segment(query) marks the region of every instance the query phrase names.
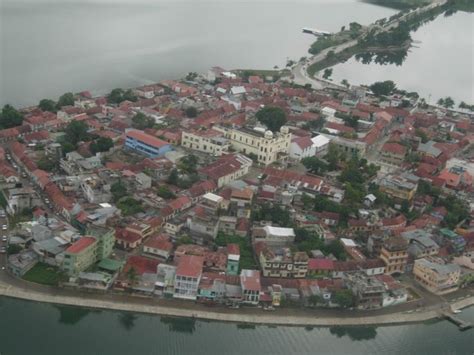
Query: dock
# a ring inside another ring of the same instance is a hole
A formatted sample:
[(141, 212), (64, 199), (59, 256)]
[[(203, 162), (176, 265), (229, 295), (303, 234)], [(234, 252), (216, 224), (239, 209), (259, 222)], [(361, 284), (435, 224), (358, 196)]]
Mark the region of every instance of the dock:
[(458, 326), (459, 330), (463, 331), (469, 329), (473, 327), (473, 324), (469, 322), (463, 320), (458, 317), (454, 314), (448, 311), (445, 311), (440, 313), (440, 317), (449, 321)]

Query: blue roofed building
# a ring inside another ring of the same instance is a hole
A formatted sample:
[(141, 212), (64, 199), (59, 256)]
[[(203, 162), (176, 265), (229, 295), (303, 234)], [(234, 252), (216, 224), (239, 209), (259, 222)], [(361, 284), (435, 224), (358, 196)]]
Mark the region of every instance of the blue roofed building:
[(151, 158), (155, 158), (163, 155), (168, 152), (172, 150), (172, 146), (167, 142), (139, 130), (131, 129), (126, 132), (126, 136), (125, 147), (136, 152), (147, 156)]

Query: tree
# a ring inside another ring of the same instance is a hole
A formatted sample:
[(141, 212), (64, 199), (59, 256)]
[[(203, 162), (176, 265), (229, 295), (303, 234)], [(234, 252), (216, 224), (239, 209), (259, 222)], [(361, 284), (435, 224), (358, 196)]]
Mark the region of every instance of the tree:
[(355, 32), (359, 31), (362, 27), (363, 26), (356, 22), (351, 22), (349, 25), (349, 27), (350, 31)]
[(64, 155), (75, 150), (76, 149), (75, 145), (69, 142), (65, 141), (64, 141), (62, 142), (61, 143), (61, 147)]
[(170, 174), (167, 179), (167, 183), (172, 185), (177, 186), (179, 180), (179, 176), (178, 171), (177, 169), (172, 169), (170, 173)]
[(448, 109), (449, 109), (453, 108), (455, 104), (454, 100), (450, 97), (446, 97), (444, 100), (443, 106)]
[(135, 199), (127, 196), (122, 198), (118, 201), (117, 206), (121, 211), (123, 216), (135, 215), (135, 214), (144, 212), (144, 210), (142, 206), (142, 202)]
[(327, 68), (324, 70), (323, 77), (325, 79), (329, 79), (331, 76), (333, 72), (333, 69), (331, 68)]
[(17, 254), (24, 249), (20, 246), (15, 244), (9, 244), (7, 248), (7, 254), (10, 255)]
[(352, 292), (349, 290), (339, 290), (341, 291), (336, 291), (333, 298), (335, 304), (336, 302), (340, 307), (345, 308), (352, 307), (354, 304), (354, 300)]
[(99, 152), (105, 152), (112, 148), (114, 144), (111, 138), (105, 137), (99, 137), (96, 141), (92, 142), (90, 146), (90, 151), (94, 154), (98, 153)]
[(164, 185), (161, 185), (157, 190), (157, 195), (165, 199), (172, 199), (176, 197), (174, 193), (170, 190), (168, 186)]
[(321, 296), (314, 294), (308, 297), (308, 301), (309, 305), (313, 306), (317, 306), (319, 304), (323, 303), (323, 300)]
[(119, 88), (114, 88), (107, 97), (109, 102), (113, 103), (118, 104), (123, 101), (123, 93), (124, 93), (123, 89)]
[(58, 99), (57, 106), (57, 108), (60, 109), (64, 106), (70, 106), (74, 105), (74, 97), (73, 93), (69, 92), (64, 94)]
[(256, 116), (257, 120), (266, 126), (270, 130), (274, 132), (278, 132), (283, 125), (287, 122), (286, 114), (284, 110), (278, 107), (267, 106), (257, 111)]
[(111, 185), (111, 188), (112, 198), (114, 202), (118, 202), (119, 200), (127, 195), (127, 189), (125, 185), (121, 180), (119, 180)]
[(326, 255), (331, 254), (335, 256), (338, 260), (345, 260), (346, 258), (346, 253), (344, 247), (340, 241), (341, 240), (335, 239), (326, 246), (325, 247), (323, 251), (324, 251)]
[(333, 144), (329, 144), (328, 151), (328, 152), (325, 157), (325, 160), (328, 161), (329, 165), (328, 166), (329, 170), (336, 170), (340, 161), (344, 159), (344, 154), (339, 147)]
[(0, 127), (3, 128), (10, 128), (18, 126), (22, 124), (23, 122), (23, 115), (12, 106), (8, 104), (6, 104), (3, 108), (0, 114)]
[(442, 98), (440, 98), (437, 102), (438, 105), (440, 106), (444, 106), (444, 99)]
[(417, 128), (415, 131), (415, 136), (419, 137), (420, 138), (422, 143), (424, 143), (428, 142), (429, 138), (425, 132), (421, 129)]
[(301, 161), (304, 166), (308, 170), (312, 173), (317, 174), (321, 174), (327, 171), (328, 170), (328, 166), (325, 162), (318, 158), (314, 156), (310, 157), (307, 157), (302, 159)]
[(129, 89), (125, 91), (123, 95), (123, 101), (128, 101), (135, 102), (139, 99), (138, 98), (133, 92), (131, 89)]
[(350, 85), (347, 79), (343, 79), (341, 82), (341, 84), (347, 87), (348, 89)]
[(57, 108), (56, 104), (53, 100), (47, 99), (42, 99), (39, 103), (39, 105), (38, 105), (41, 110), (47, 112), (45, 111), (52, 112), (56, 112)]
[(191, 154), (184, 157), (179, 160), (178, 167), (182, 173), (188, 174), (192, 174), (196, 173), (197, 164), (198, 162), (198, 157), (193, 154)]
[(198, 112), (196, 108), (193, 106), (189, 106), (185, 109), (185, 113), (188, 118), (192, 118), (196, 117)]
[(129, 281), (131, 287), (134, 287), (138, 279), (138, 275), (137, 272), (133, 266), (127, 271), (127, 277)]
[(110, 103), (119, 104), (124, 101), (130, 101), (134, 102), (138, 99), (131, 89), (129, 89), (125, 91), (123, 89), (119, 88), (114, 88), (110, 93), (107, 97), (107, 98)]
[(147, 128), (151, 128), (155, 125), (155, 121), (153, 118), (149, 117), (144, 114), (140, 112), (138, 112), (132, 119), (132, 127), (138, 129), (143, 130)]
[(327, 54), (326, 57), (327, 59), (331, 59), (335, 57), (336, 54), (334, 50), (330, 50)]
[(186, 79), (188, 81), (193, 81), (198, 77), (198, 73), (194, 72), (189, 72), (186, 76), (185, 80)]
[(53, 161), (53, 160), (48, 158), (47, 156), (43, 156), (37, 163), (38, 168), (46, 171), (50, 172), (56, 168), (58, 164), (57, 165), (57, 161)]
[(66, 136), (67, 141), (76, 146), (78, 142), (83, 141), (89, 138), (87, 131), (88, 131), (88, 127), (86, 123), (82, 121), (71, 121), (68, 125), (65, 130)]
[(393, 92), (396, 88), (396, 86), (394, 82), (390, 80), (385, 81), (381, 82), (376, 82), (369, 86), (370, 90), (377, 96), (384, 96), (388, 95)]

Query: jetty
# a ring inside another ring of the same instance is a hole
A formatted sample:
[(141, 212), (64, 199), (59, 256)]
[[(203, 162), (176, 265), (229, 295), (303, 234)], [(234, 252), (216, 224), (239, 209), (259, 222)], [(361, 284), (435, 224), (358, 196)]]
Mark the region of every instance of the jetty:
[(444, 311), (440, 313), (440, 318), (442, 318), (447, 320), (458, 326), (459, 330), (463, 331), (469, 329), (473, 327), (473, 324), (467, 321), (462, 320), (453, 313), (449, 311)]

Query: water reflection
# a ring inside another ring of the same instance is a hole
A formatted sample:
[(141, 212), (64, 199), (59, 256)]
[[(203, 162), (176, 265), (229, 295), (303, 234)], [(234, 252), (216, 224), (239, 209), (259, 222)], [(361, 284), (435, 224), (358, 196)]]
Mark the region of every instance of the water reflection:
[(357, 54), (355, 55), (355, 59), (363, 64), (369, 64), (373, 63), (383, 65), (389, 64), (393, 64), (397, 66), (401, 66), (406, 59), (408, 54), (408, 50), (403, 49), (398, 51), (388, 52), (368, 52)]
[(376, 327), (372, 326), (360, 327), (346, 327), (338, 326), (329, 328), (330, 333), (340, 338), (346, 336), (348, 336), (351, 340), (356, 341), (367, 340), (374, 339), (377, 334)]
[(135, 322), (137, 319), (138, 318), (136, 314), (129, 312), (124, 312), (119, 314), (119, 321), (122, 326), (128, 331), (132, 329), (135, 325)]
[(237, 328), (239, 329), (246, 330), (254, 330), (256, 329), (256, 325), (252, 324), (247, 324), (241, 323), (243, 324), (237, 324)]
[(161, 317), (160, 322), (168, 325), (168, 329), (173, 332), (176, 332), (192, 334), (196, 329), (196, 319), (188, 318)]
[(69, 306), (53, 305), (59, 311), (60, 315), (59, 319), (59, 323), (69, 325), (75, 325), (84, 318), (91, 313), (101, 313), (101, 310), (95, 310), (83, 308), (78, 308)]

